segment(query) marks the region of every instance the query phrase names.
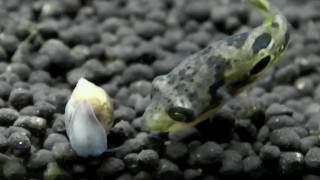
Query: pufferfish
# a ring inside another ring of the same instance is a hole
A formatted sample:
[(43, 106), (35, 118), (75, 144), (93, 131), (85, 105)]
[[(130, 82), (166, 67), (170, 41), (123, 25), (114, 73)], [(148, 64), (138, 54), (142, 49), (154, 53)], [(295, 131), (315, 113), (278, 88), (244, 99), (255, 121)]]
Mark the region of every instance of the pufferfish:
[(66, 132), (70, 142), (71, 146), (75, 151), (77, 155), (84, 157), (91, 156), (97, 156), (103, 153), (107, 150), (107, 132), (112, 125), (113, 124), (112, 117), (113, 106), (110, 98), (103, 89), (90, 82), (83, 78), (81, 78), (78, 82), (66, 106), (65, 111), (65, 122)]
[(163, 131), (174, 131), (184, 129), (195, 125), (207, 119), (220, 109), (225, 102), (239, 93), (246, 87), (257, 79), (265, 69), (279, 62), (283, 53), (287, 49), (290, 33), (289, 35), (290, 26), (287, 20), (281, 12), (266, 0), (248, 0), (249, 4), (260, 12), (265, 19), (263, 24), (255, 28), (250, 32), (246, 32), (227, 37), (219, 41), (212, 43), (202, 50), (188, 57), (175, 67), (172, 71), (167, 74), (156, 77), (152, 83), (151, 101), (144, 113), (142, 119), (142, 128), (146, 130)]

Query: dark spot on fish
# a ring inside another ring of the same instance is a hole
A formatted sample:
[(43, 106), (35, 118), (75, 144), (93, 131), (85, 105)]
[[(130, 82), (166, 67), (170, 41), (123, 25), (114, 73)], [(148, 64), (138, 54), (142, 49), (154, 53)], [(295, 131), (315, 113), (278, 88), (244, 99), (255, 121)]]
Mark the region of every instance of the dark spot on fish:
[[(182, 107), (179, 107), (175, 106), (177, 107), (172, 107), (167, 110), (168, 114), (173, 120), (183, 122), (190, 122), (194, 120), (195, 114), (194, 116), (194, 112), (193, 110)], [(184, 118), (174, 118), (176, 117), (175, 113), (178, 113), (182, 115), (183, 115)]]
[(172, 85), (173, 84), (175, 83), (177, 79), (177, 75), (173, 74), (168, 74), (168, 76), (167, 76), (169, 80), (168, 79), (168, 84)]
[(269, 55), (265, 57), (258, 62), (250, 71), (250, 75), (254, 75), (259, 73), (266, 68), (269, 63), (271, 58), (270, 57)]
[(219, 101), (221, 101), (222, 96), (220, 96), (219, 92), (218, 94), (218, 89), (222, 86), (224, 85), (224, 80), (222, 79), (220, 80), (219, 80), (215, 82), (209, 87), (209, 92), (207, 93), (209, 93), (211, 97), (210, 101), (210, 105), (217, 105), (215, 104)]
[(244, 32), (246, 33), (243, 33), (231, 36), (226, 38), (226, 41), (228, 46), (232, 46), (236, 48), (241, 48), (246, 41), (248, 37), (248, 32)]
[(186, 86), (186, 84), (184, 83), (180, 83), (176, 85), (175, 88), (177, 91), (177, 92), (181, 92), (185, 90), (183, 89), (187, 89)]
[(216, 74), (220, 74), (224, 72), (224, 71), (230, 67), (230, 65), (226, 60), (226, 59), (221, 56), (210, 56), (206, 59), (206, 63), (207, 65), (209, 70), (211, 71), (215, 71)]
[(268, 33), (264, 33), (260, 35), (255, 39), (255, 40), (252, 46), (252, 49), (255, 54), (259, 52), (260, 50), (265, 48), (268, 47), (269, 43), (270, 43), (272, 38), (270, 34)]
[(179, 71), (178, 74), (180, 77), (185, 76), (186, 70), (187, 69), (183, 69)]
[(279, 28), (279, 24), (276, 22), (272, 22), (271, 26), (274, 28)]

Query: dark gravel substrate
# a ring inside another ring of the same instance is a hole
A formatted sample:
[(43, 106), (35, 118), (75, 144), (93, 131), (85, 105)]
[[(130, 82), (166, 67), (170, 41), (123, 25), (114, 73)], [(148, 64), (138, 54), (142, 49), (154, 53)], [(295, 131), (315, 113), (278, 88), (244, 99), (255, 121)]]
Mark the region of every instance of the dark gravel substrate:
[[(155, 76), (167, 73), (186, 56), (206, 46), (209, 42), (240, 31), (254, 27), (261, 23), (261, 18), (249, 10), (242, 1), (208, 0), (96, 0), (0, 0), (0, 174), (0, 179), (82, 179), (150, 180), (155, 179), (168, 180), (183, 179), (189, 180), (250, 179), (268, 179), (273, 178), (314, 180), (320, 178), (320, 134), (320, 2), (316, 0), (290, 0), (282, 9), (293, 26), (292, 41), (282, 63), (266, 73), (267, 75), (241, 95), (230, 102), (213, 118), (195, 127), (182, 132), (162, 134), (139, 131), (139, 119), (150, 100), (148, 96), (151, 89), (151, 81)], [(108, 137), (110, 148), (121, 146), (118, 151), (96, 158), (79, 158), (71, 148), (64, 127), (64, 108), (74, 86), (81, 76), (103, 87), (114, 100), (115, 109), (114, 114), (115, 124)]]

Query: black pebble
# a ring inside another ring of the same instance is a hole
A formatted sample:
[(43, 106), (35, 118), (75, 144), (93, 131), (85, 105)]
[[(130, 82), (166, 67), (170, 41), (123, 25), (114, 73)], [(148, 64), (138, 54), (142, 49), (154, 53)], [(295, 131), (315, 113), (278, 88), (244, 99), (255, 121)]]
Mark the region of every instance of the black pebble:
[(125, 83), (129, 83), (135, 81), (144, 79), (149, 80), (153, 78), (154, 76), (154, 72), (149, 66), (142, 64), (140, 64), (136, 63), (138, 64), (134, 64), (130, 65), (127, 69), (126, 68), (123, 74), (123, 80)]
[(53, 162), (54, 160), (52, 152), (48, 150), (44, 149), (40, 149), (40, 150), (32, 154), (31, 155), (29, 161), (28, 159), (27, 167), (31, 169), (36, 169), (45, 167), (49, 162)]
[(24, 107), (33, 103), (33, 98), (31, 92), (27, 90), (18, 88), (20, 89), (16, 89), (12, 90), (9, 97), (9, 101), (12, 106), (18, 110), (19, 110)]
[(3, 108), (1, 109), (0, 110), (0, 123), (3, 127), (4, 126), (12, 125), (17, 118), (19, 117), (19, 113), (15, 110), (10, 108)]
[(270, 142), (273, 144), (278, 146), (283, 149), (299, 150), (300, 148), (300, 138), (296, 132), (292, 129), (288, 128), (281, 128), (283, 129), (278, 129), (271, 132), (270, 137)]
[(211, 141), (207, 142), (195, 149), (195, 151), (191, 152), (190, 155), (189, 160), (190, 160), (192, 164), (205, 168), (214, 167), (218, 167), (220, 166), (223, 155), (223, 150), (221, 147), (221, 146), (214, 142), (209, 142)]
[(160, 159), (159, 165), (157, 171), (157, 177), (160, 179), (167, 179), (176, 180), (181, 178), (182, 177), (182, 173), (177, 165), (170, 161), (165, 159)]
[(135, 118), (136, 114), (136, 112), (131, 108), (125, 106), (121, 106), (115, 110), (114, 113), (114, 119), (117, 120), (122, 120), (131, 121)]
[(266, 171), (263, 166), (262, 163), (261, 159), (257, 156), (249, 156), (243, 160), (243, 169), (244, 173), (248, 174), (251, 177), (255, 178), (259, 178), (263, 177), (263, 176), (266, 172)]
[(200, 169), (186, 169), (184, 172), (184, 179), (187, 180), (201, 180), (202, 178), (202, 170)]
[(13, 133), (9, 136), (8, 141), (9, 148), (13, 151), (14, 154), (19, 155), (29, 152), (29, 151), (31, 147), (31, 142), (29, 138), (29, 137), (22, 133), (14, 132), (16, 133)]
[(229, 176), (233, 176), (239, 174), (241, 171), (242, 173), (243, 167), (242, 156), (237, 152), (233, 150), (228, 150), (223, 153), (222, 165), (219, 171), (222, 175)]
[(8, 99), (9, 96), (12, 88), (10, 84), (4, 81), (0, 81), (0, 97), (5, 100)]
[(147, 150), (143, 150), (138, 154), (138, 158), (140, 163), (142, 167), (144, 167), (148, 169), (154, 169), (158, 166), (159, 162), (159, 156), (157, 152), (153, 150), (149, 149)]
[(301, 150), (303, 153), (307, 153), (308, 151), (309, 150), (314, 147), (320, 145), (320, 138), (317, 136), (308, 136), (301, 139)]
[(274, 162), (279, 159), (280, 154), (280, 150), (277, 146), (269, 145), (265, 145), (261, 148), (260, 153), (260, 155), (261, 159), (265, 162)]
[(302, 154), (298, 152), (284, 152), (280, 154), (279, 165), (279, 171), (283, 174), (297, 174), (302, 171), (304, 163), (304, 158)]
[(306, 154), (305, 157), (305, 162), (307, 169), (314, 171), (319, 171), (320, 165), (320, 148), (316, 147), (314, 147), (310, 149), (309, 150)]
[(165, 156), (169, 159), (176, 162), (177, 161), (181, 160), (186, 157), (187, 153), (188, 153), (188, 149), (186, 145), (185, 144), (180, 142), (171, 141), (166, 144), (165, 152)]
[(110, 158), (105, 159), (102, 163), (98, 170), (99, 174), (103, 177), (113, 177), (117, 175), (123, 171), (124, 169), (125, 171), (125, 166), (124, 162), (120, 159), (112, 157), (108, 157)]

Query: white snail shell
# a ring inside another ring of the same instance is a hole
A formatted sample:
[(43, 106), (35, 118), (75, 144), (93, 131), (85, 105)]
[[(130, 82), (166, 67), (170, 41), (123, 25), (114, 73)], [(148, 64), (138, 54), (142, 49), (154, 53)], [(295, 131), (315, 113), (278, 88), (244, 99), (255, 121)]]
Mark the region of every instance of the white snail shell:
[(107, 132), (112, 125), (112, 114), (113, 108), (112, 103), (110, 98), (103, 89), (90, 82), (83, 78), (81, 78), (78, 82), (66, 106), (65, 111), (65, 125), (68, 138), (69, 136), (70, 143), (72, 147), (78, 155), (83, 157), (92, 156), (97, 156), (103, 153), (107, 148)]

